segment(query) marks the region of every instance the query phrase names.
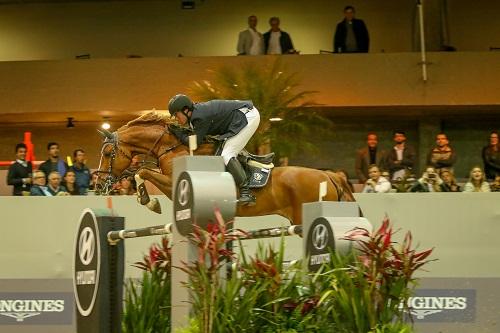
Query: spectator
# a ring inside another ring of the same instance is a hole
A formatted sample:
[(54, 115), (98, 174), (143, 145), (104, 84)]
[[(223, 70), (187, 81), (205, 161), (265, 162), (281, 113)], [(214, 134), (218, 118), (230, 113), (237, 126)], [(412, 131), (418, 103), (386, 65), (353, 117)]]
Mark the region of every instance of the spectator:
[(29, 192), (30, 190), (32, 179), (31, 181), (32, 165), (30, 161), (26, 161), (27, 146), (23, 143), (17, 144), (15, 149), (16, 153), (16, 161), (9, 166), (7, 178), (7, 184), (13, 186), (13, 196), (19, 196), (23, 195), (23, 192)]
[(65, 175), (68, 169), (68, 165), (64, 161), (59, 158), (59, 147), (58, 143), (54, 142), (49, 142), (47, 146), (48, 154), (49, 154), (49, 158), (39, 166), (39, 170), (43, 171), (48, 178), (51, 172), (56, 171), (61, 175)]
[(486, 177), (486, 178), (491, 180), (495, 178), (496, 176), (500, 175), (500, 151), (499, 136), (497, 131), (490, 132), (489, 145), (483, 148), (482, 155)]
[(371, 164), (368, 168), (369, 178), (366, 182), (365, 186), (362, 192), (365, 193), (386, 193), (390, 192), (392, 187), (390, 182), (385, 178), (381, 174), (379, 167), (375, 164)]
[(254, 14), (248, 17), (248, 29), (240, 32), (238, 40), (237, 49), (238, 55), (260, 55), (264, 54), (264, 43), (262, 34), (256, 30), (257, 22), (257, 18)]
[(450, 147), (448, 137), (443, 133), (439, 133), (436, 137), (436, 147), (432, 148), (427, 157), (427, 164), (434, 167), (438, 173), (443, 168), (452, 169), (452, 168), (456, 161), (456, 154), (454, 150)]
[(492, 192), (500, 192), (500, 175), (497, 175), (492, 183), (491, 182), (490, 188)]
[(293, 54), (298, 52), (294, 48), (290, 35), (284, 31), (280, 30), (280, 19), (277, 17), (271, 17), (269, 22), (271, 29), (263, 35), (264, 40), (265, 54)]
[(78, 189), (80, 195), (86, 195), (89, 188), (90, 182), (90, 171), (85, 164), (85, 152), (81, 149), (76, 149), (73, 153), (74, 162), (70, 170), (73, 171), (76, 177), (76, 186)]
[(354, 187), (352, 183), (350, 182), (349, 177), (349, 176), (346, 170), (342, 169), (338, 169), (334, 171), (337, 175), (343, 178), (347, 183), (352, 193), (354, 193)]
[(478, 166), (472, 168), (470, 175), (469, 181), (465, 184), (464, 188), (464, 192), (490, 192), (490, 187), (481, 168)]
[(69, 193), (67, 192), (65, 187), (61, 185), (61, 176), (59, 172), (57, 171), (53, 171), (49, 174), (48, 179), (48, 183), (47, 190), (50, 194), (52, 196), (60, 196), (69, 195)]
[(91, 179), (89, 187), (89, 190), (94, 191), (96, 191), (96, 186), (99, 176), (98, 172), (97, 171), (93, 171), (91, 175)]
[(78, 185), (76, 181), (76, 172), (71, 169), (65, 174), (64, 179), (63, 185), (67, 192), (71, 195), (82, 195)]
[(410, 188), (409, 192), (447, 192), (447, 188), (444, 184), (443, 180), (439, 176), (434, 167), (428, 166), (420, 179), (418, 179), (416, 183)]
[(460, 187), (457, 183), (454, 175), (452, 171), (447, 169), (442, 169), (440, 175), (445, 187), (446, 187), (448, 192), (461, 192), (461, 188)]
[(408, 173), (411, 173), (414, 167), (416, 157), (416, 153), (414, 148), (406, 143), (406, 136), (404, 131), (396, 130), (398, 131), (394, 131), (394, 137), (393, 137), (395, 144), (394, 148), (387, 153), (386, 158), (385, 165), (388, 169), (391, 174), (391, 180), (398, 180), (405, 179)]
[(132, 185), (132, 177), (125, 177), (120, 180), (120, 185), (118, 189), (118, 194), (121, 195), (133, 195), (135, 192)]
[(43, 171), (38, 170), (33, 173), (33, 185), (31, 188), (30, 195), (33, 196), (51, 196), (51, 195), (48, 191), (46, 186), (46, 176)]
[(355, 10), (353, 6), (346, 6), (344, 9), (344, 20), (337, 24), (336, 31), (334, 37), (334, 47), (333, 51), (336, 53), (357, 53), (355, 52), (366, 53), (369, 51), (369, 33), (363, 20), (357, 19), (355, 17)]
[(359, 184), (364, 184), (368, 178), (368, 166), (373, 164), (377, 165), (380, 169), (384, 170), (383, 162), (384, 158), (384, 152), (378, 149), (378, 139), (376, 133), (368, 133), (367, 138), (367, 146), (357, 151), (355, 163), (355, 169)]

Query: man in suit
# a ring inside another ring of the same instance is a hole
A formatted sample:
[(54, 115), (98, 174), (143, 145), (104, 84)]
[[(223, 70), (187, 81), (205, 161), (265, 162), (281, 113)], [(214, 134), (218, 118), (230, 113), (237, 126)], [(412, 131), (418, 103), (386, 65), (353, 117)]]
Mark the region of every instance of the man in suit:
[(336, 31), (334, 37), (334, 47), (333, 51), (336, 53), (367, 53), (369, 50), (369, 33), (363, 20), (354, 18), (355, 12), (354, 6), (346, 6), (344, 9), (344, 20), (337, 24)]
[[(199, 147), (207, 135), (217, 135), (221, 139), (226, 139), (221, 155), (228, 170), (232, 175), (240, 191), (240, 197), (238, 201), (241, 204), (255, 204), (255, 199), (250, 190), (245, 170), (238, 160), (237, 156), (251, 138), (259, 126), (260, 120), (260, 115), (258, 110), (254, 106), (252, 101), (246, 100), (214, 100), (202, 103), (193, 103), (191, 99), (186, 95), (178, 94), (171, 98), (168, 109), (171, 115), (175, 116), (180, 124), (189, 126), (197, 137), (197, 143)], [(183, 144), (188, 144), (188, 135), (184, 130), (170, 127), (171, 132), (178, 137)]]
[(280, 29), (280, 19), (277, 17), (271, 17), (269, 21), (271, 28), (269, 31), (264, 34), (264, 38), (265, 54), (293, 54), (298, 53), (294, 48), (290, 35)]
[(249, 28), (239, 33), (237, 48), (238, 55), (260, 55), (264, 54), (264, 46), (263, 37), (261, 33), (256, 30), (257, 22), (257, 18), (254, 14), (248, 17), (248, 22)]
[(370, 131), (367, 136), (367, 146), (357, 151), (355, 163), (355, 170), (360, 184), (364, 184), (368, 178), (368, 169), (370, 165), (376, 165), (379, 169), (384, 170), (384, 164), (383, 166), (384, 156), (384, 151), (378, 149), (378, 138), (376, 134)]
[(26, 160), (27, 147), (24, 143), (20, 143), (16, 145), (16, 160), (9, 168), (7, 178), (7, 184), (13, 186), (13, 196), (19, 196), (23, 195), (23, 192), (29, 192), (30, 190), (32, 180), (31, 178), (32, 168), (32, 163)]

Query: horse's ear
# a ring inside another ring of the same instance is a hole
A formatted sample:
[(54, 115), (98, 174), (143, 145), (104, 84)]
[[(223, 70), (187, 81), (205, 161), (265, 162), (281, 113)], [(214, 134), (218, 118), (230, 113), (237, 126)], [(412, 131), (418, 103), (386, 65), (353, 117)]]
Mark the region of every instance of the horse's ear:
[(97, 130), (104, 138), (113, 139), (113, 134), (107, 130), (104, 129), (102, 130), (97, 129)]

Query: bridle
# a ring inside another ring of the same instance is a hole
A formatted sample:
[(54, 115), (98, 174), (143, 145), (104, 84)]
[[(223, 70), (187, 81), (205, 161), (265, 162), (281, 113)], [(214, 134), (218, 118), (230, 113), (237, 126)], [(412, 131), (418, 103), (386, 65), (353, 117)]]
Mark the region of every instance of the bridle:
[[(120, 153), (122, 155), (130, 161), (132, 161), (132, 156), (128, 154), (123, 150), (121, 148), (119, 144), (124, 142), (119, 139), (118, 132), (114, 131), (113, 133), (107, 132), (101, 132), (101, 134), (105, 135), (105, 139), (102, 145), (101, 152), (101, 156), (107, 156), (104, 152), (105, 148), (112, 144), (111, 152), (109, 154), (109, 165), (107, 170), (101, 170), (101, 163), (96, 173), (99, 174), (105, 174), (104, 183), (101, 189), (98, 188), (99, 194), (108, 195), (113, 189), (113, 185), (122, 177), (116, 177), (113, 173), (113, 162)], [(158, 138), (153, 145), (148, 151), (142, 163), (144, 164), (146, 157), (153, 156), (152, 153), (165, 134), (170, 132), (166, 129)], [(183, 144), (179, 142), (168, 148), (156, 157), (157, 161), (164, 155)]]

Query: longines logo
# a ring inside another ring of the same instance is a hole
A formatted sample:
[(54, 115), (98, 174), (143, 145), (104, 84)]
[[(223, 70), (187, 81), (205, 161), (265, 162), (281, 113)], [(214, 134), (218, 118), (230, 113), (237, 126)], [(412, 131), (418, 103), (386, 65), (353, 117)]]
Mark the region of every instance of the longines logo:
[(73, 310), (71, 293), (6, 293), (0, 295), (0, 325), (47, 324), (66, 324), (71, 323), (72, 314)]
[[(410, 297), (407, 304), (409, 313), (418, 321), (437, 322), (469, 322), (474, 321), (475, 313), (475, 290), (467, 289), (427, 289), (423, 290), (417, 290), (415, 297)], [(402, 309), (403, 304), (399, 305)]]

